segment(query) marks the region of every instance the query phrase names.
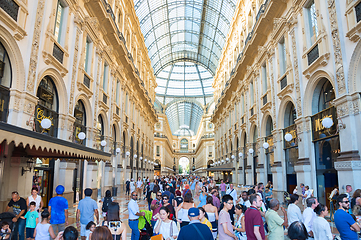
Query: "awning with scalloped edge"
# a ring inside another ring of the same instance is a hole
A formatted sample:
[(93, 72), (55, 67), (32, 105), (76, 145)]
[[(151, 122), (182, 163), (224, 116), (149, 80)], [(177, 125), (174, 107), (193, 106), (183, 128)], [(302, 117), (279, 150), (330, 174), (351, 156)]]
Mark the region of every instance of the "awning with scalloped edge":
[(67, 141), (22, 128), (2, 122), (0, 122), (0, 143), (6, 142), (8, 145), (14, 142), (15, 148), (23, 150), (16, 152), (12, 152), (23, 157), (35, 157), (69, 159), (78, 159), (94, 161), (111, 161), (111, 154), (105, 152)]

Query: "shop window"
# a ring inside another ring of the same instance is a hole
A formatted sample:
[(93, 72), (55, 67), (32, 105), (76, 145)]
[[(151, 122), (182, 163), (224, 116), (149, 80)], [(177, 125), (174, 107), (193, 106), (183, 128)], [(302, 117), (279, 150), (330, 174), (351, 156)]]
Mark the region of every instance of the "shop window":
[(74, 123), (74, 138), (73, 138), (75, 143), (81, 144), (85, 145), (86, 139), (79, 139), (79, 133), (82, 132), (86, 134), (86, 114), (84, 105), (82, 101), (80, 100), (79, 99), (75, 106), (74, 111), (75, 122)]
[(188, 150), (188, 140), (186, 139), (181, 139), (180, 144), (180, 151), (183, 152), (187, 152)]
[(305, 18), (306, 16), (306, 29), (308, 29), (308, 41), (309, 47), (313, 45), (315, 43), (318, 36), (318, 31), (317, 18), (315, 4), (314, 0), (312, 0), (305, 6), (306, 13)]
[[(45, 76), (40, 83), (37, 90), (38, 104), (35, 110), (35, 130), (42, 133), (46, 134), (50, 136), (57, 137), (58, 123), (58, 97), (56, 87), (53, 81), (49, 76)], [(47, 129), (43, 129), (41, 126), (41, 121), (46, 118), (51, 121), (51, 126)]]
[(10, 91), (12, 80), (12, 72), (10, 60), (6, 50), (4, 46), (0, 43), (0, 121), (6, 122), (7, 120), (8, 112), (8, 108), (10, 95)]

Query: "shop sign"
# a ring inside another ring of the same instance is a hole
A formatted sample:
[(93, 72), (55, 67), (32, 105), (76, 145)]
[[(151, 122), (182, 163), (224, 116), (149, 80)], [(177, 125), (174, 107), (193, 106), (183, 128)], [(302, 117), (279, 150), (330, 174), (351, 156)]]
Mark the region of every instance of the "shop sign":
[[(58, 120), (58, 113), (47, 108), (41, 105), (37, 105), (35, 111), (35, 130), (38, 132), (45, 132), (49, 135), (55, 137), (57, 136)], [(41, 121), (46, 118), (52, 121), (52, 123), (50, 128), (46, 130), (41, 127)]]
[[(330, 107), (312, 116), (311, 119), (312, 123), (312, 127), (313, 141), (317, 141), (322, 139), (331, 137), (337, 134), (337, 128), (338, 120), (337, 122), (336, 108), (334, 107)], [(326, 118), (331, 118), (333, 121), (333, 125), (329, 128), (325, 128), (322, 124), (322, 120)]]
[(289, 133), (290, 134), (292, 135), (292, 140), (290, 141), (286, 141), (284, 138), (284, 149), (290, 148), (293, 147), (297, 147), (298, 145), (298, 141), (297, 128), (296, 124), (294, 124), (288, 127), (283, 130), (283, 139), (285, 135)]
[(44, 88), (40, 86), (39, 85), (38, 92), (38, 97), (44, 101), (49, 103), (52, 104), (53, 104), (53, 102), (54, 94), (50, 92)]
[(1, 85), (0, 86), (0, 121), (7, 122), (8, 111), (8, 107), (9, 103), (10, 93), (9, 89)]

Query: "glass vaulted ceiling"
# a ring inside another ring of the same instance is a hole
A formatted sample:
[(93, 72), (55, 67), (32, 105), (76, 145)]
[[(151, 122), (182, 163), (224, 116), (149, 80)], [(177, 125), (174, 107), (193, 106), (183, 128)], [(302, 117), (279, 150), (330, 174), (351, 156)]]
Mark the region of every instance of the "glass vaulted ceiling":
[[(199, 117), (201, 105), (206, 105), (211, 101), (213, 90), (211, 86), (226, 39), (235, 9), (237, 0), (134, 0), (135, 11), (140, 21), (140, 25), (156, 77), (158, 86), (156, 90), (157, 96), (157, 101), (167, 106), (166, 111), (173, 135), (188, 126), (191, 131), (197, 132), (201, 117)], [(181, 119), (185, 118), (184, 121), (179, 121), (179, 114), (184, 114)], [(184, 100), (191, 98), (192, 104)], [(183, 113), (176, 112), (180, 109), (184, 109)], [(197, 101), (199, 106), (195, 107)], [(191, 123), (197, 121), (199, 123)]]

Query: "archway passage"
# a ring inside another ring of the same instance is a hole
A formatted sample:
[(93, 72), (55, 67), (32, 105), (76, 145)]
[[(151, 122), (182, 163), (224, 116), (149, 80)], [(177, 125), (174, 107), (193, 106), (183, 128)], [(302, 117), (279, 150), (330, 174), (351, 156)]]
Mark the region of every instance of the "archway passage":
[(179, 161), (179, 174), (184, 175), (185, 175), (189, 174), (190, 166), (190, 162), (188, 158), (186, 157), (181, 157)]

